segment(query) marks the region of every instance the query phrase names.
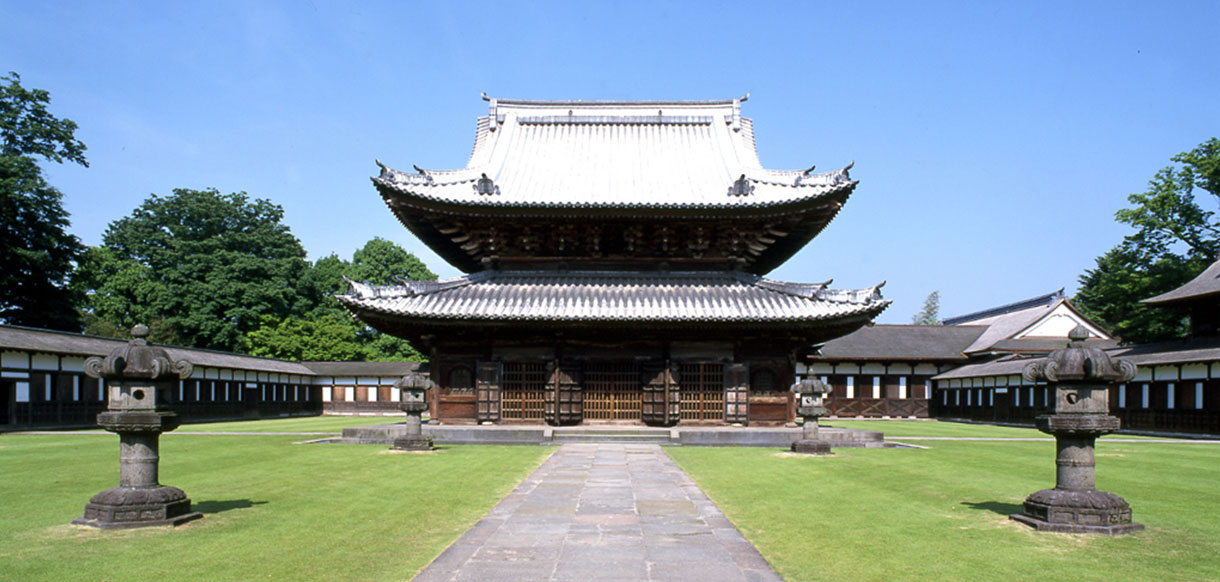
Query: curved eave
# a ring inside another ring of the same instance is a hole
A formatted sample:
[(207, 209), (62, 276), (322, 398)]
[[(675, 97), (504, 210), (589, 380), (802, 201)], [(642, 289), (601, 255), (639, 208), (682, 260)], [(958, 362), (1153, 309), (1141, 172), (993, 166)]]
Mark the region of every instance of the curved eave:
[[(616, 210), (624, 217), (645, 216), (668, 217), (684, 217), (693, 214), (704, 216), (765, 216), (785, 213), (790, 210), (842, 194), (844, 198), (854, 189), (859, 180), (846, 180), (837, 184), (798, 186), (768, 184), (778, 188), (787, 188), (806, 193), (776, 200), (769, 200), (753, 195), (733, 200), (727, 203), (668, 203), (664, 201), (597, 203), (575, 201), (558, 203), (502, 202), (493, 194), (465, 200), (456, 200), (446, 197), (434, 196), (407, 188), (379, 177), (370, 178), (387, 203), (399, 203), (415, 208), (446, 214), (469, 216), (523, 217), (576, 216), (613, 216)], [(755, 181), (761, 185), (767, 182)]]
[(373, 182), (389, 208), (403, 225), (451, 265), (465, 273), (474, 273), (484, 267), (425, 218), (424, 213), (481, 219), (534, 219), (557, 218), (580, 220), (609, 221), (617, 219), (693, 220), (762, 218), (799, 215), (819, 215), (812, 220), (802, 221), (801, 228), (778, 240), (759, 256), (746, 270), (761, 276), (780, 266), (829, 225), (858, 184), (858, 180), (849, 180), (833, 186), (819, 186), (816, 194), (777, 202), (739, 203), (730, 205), (694, 204), (603, 205), (585, 204), (496, 204), (460, 202), (419, 194), (374, 177)]
[(339, 294), (336, 299), (363, 320), (370, 315), (413, 325), (515, 325), (530, 324), (542, 326), (568, 325), (573, 326), (627, 326), (650, 327), (662, 326), (729, 327), (771, 327), (780, 326), (809, 327), (823, 324), (835, 326), (845, 323), (858, 321), (862, 324), (872, 320), (890, 305), (891, 300), (879, 299), (847, 309), (843, 312), (812, 316), (760, 317), (756, 316), (722, 317), (695, 315), (686, 317), (642, 316), (602, 316), (592, 317), (584, 316), (522, 315), (491, 313), (480, 316), (461, 314), (409, 313), (396, 310), (379, 308), (362, 300)]

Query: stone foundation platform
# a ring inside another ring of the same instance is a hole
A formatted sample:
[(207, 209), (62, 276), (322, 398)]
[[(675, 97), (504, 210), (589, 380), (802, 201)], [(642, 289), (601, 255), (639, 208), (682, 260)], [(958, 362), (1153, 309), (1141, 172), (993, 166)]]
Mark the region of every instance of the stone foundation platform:
[[(552, 445), (581, 442), (655, 444), (666, 446), (748, 446), (788, 448), (802, 437), (802, 429), (798, 427), (679, 426), (664, 428), (630, 425), (585, 425), (570, 427), (553, 427), (545, 425), (473, 425), (425, 424), (422, 428), (423, 436), (432, 438), (437, 445), (480, 444)], [(823, 426), (819, 430), (819, 440), (827, 442), (831, 447), (885, 447), (894, 445), (886, 443), (882, 432), (836, 428)], [(406, 432), (404, 423), (345, 428), (340, 443), (391, 445)]]

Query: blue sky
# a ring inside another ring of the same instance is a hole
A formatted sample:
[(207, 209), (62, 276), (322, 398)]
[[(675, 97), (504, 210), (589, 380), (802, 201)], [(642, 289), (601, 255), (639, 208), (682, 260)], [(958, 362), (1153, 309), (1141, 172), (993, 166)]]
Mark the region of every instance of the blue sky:
[(91, 167), (48, 167), (49, 180), (63, 192), (75, 235), (97, 245), (108, 223), (131, 213), (148, 195), (183, 187), (247, 192), (285, 207), (286, 222), (314, 260), (334, 252), (346, 258), (375, 235), (392, 240), (415, 252), (443, 277), (457, 274), (397, 223), (370, 183), (376, 157), (394, 167), (461, 168), (471, 149), (476, 117), (487, 112), (479, 92), (509, 99), (719, 99), (751, 94), (742, 112), (754, 120), (760, 156), (766, 167), (835, 169), (855, 159), (856, 193), (825, 232), (770, 277), (805, 282), (834, 278), (836, 287), (865, 287), (887, 280), (884, 294), (895, 302), (879, 322), (907, 323), (932, 290), (940, 291), (942, 316), (958, 315), (1076, 285), (1079, 275), (1129, 231), (1112, 217), (1172, 156), (1220, 133), (1220, 2), (821, 3), (541, 2), (514, 4), (455, 2), (35, 2), (0, 0), (0, 70), (19, 72), (25, 85), (51, 91), (53, 113), (77, 121)]

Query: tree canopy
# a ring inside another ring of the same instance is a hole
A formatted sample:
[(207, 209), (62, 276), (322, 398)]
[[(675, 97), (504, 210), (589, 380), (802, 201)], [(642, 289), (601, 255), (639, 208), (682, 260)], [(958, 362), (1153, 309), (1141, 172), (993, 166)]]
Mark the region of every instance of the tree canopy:
[(1189, 330), (1185, 315), (1175, 309), (1141, 304), (1140, 300), (1169, 291), (1187, 282), (1214, 261), (1220, 248), (1220, 223), (1213, 210), (1220, 201), (1220, 140), (1211, 138), (1195, 148), (1172, 157), (1173, 164), (1157, 172), (1144, 192), (1130, 195), (1128, 199), (1132, 206), (1116, 212), (1116, 219), (1136, 229), (1118, 245), (1096, 260), (1096, 267), (1085, 272), (1080, 279), (1081, 286), (1073, 301), (1086, 315), (1108, 324), (1125, 342), (1140, 343), (1185, 337)]
[(435, 280), (436, 276), (418, 258), (394, 243), (376, 237), (354, 253), (350, 262), (332, 254), (315, 262), (311, 275), (325, 295), (306, 317), (292, 317), (278, 321), (266, 320), (263, 327), (247, 334), (245, 344), (247, 351), (254, 355), (294, 360), (359, 361), (382, 361), (421, 360), (426, 359), (404, 340), (376, 331), (353, 318), (332, 296), (347, 290), (344, 278), (380, 285), (394, 284), (399, 278), (413, 280)]
[(301, 245), (282, 222), (283, 209), (265, 199), (252, 200), (243, 192), (223, 194), (214, 189), (201, 190), (175, 189), (170, 197), (151, 196), (129, 216), (112, 222), (104, 234), (102, 247), (90, 250), (78, 271), (79, 287), (86, 294), (85, 319), (95, 325), (90, 331), (103, 331), (98, 325), (115, 325), (122, 328), (139, 321), (160, 325), (165, 334), (188, 346), (233, 351), (241, 350), (245, 334), (261, 326), (265, 316), (280, 319), (309, 312), (321, 298)]
[(85, 145), (73, 136), (77, 125), (70, 120), (57, 118), (48, 112), (49, 94), (44, 90), (23, 88), (16, 72), (0, 78), (8, 84), (0, 84), (0, 323), (76, 331), (80, 327), (75, 307), (76, 299), (67, 283), (75, 261), (83, 248), (78, 238), (68, 233), (69, 219), (62, 203), (62, 194), (43, 179), (37, 158), (57, 163), (70, 162), (86, 166)]

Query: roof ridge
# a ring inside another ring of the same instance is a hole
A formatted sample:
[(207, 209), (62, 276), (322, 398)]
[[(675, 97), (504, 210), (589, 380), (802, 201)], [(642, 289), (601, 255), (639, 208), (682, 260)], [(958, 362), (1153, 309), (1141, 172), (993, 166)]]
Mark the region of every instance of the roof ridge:
[(1066, 299), (1063, 286), (1059, 290), (1032, 298), (959, 316), (942, 319), (942, 325), (952, 325), (1018, 311), (1042, 305), (1049, 307), (1054, 304), (1057, 300)]
[(501, 105), (529, 105), (552, 106), (643, 106), (647, 105), (692, 106), (731, 105), (748, 100), (750, 94), (738, 98), (703, 100), (626, 100), (622, 99), (592, 100), (577, 99), (573, 100), (543, 100), (504, 98), (496, 98), (483, 93), (482, 98), (486, 101), (494, 101)]

